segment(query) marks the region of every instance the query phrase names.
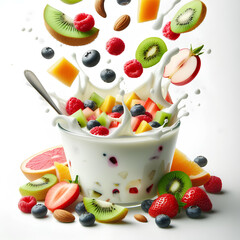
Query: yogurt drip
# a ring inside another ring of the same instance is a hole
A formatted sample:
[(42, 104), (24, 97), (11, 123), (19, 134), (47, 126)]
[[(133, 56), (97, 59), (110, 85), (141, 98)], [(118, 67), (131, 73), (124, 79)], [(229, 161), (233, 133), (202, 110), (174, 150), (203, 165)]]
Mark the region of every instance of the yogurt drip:
[[(114, 85), (109, 88), (99, 88), (93, 85), (87, 75), (83, 71), (79, 65), (77, 61), (76, 54), (73, 54), (73, 57), (76, 61), (79, 67), (79, 85), (75, 97), (81, 99), (89, 99), (90, 95), (95, 92), (104, 97), (108, 95), (112, 95), (121, 101), (124, 108), (124, 112), (119, 120), (121, 123), (118, 127), (107, 136), (103, 138), (115, 138), (131, 136), (132, 137), (144, 136), (148, 136), (154, 138), (158, 138), (167, 131), (171, 131), (179, 122), (178, 113), (183, 108), (178, 108), (179, 103), (184, 99), (185, 99), (189, 96), (185, 93), (176, 103), (172, 104), (168, 103), (165, 99), (166, 94), (167, 94), (170, 81), (166, 82), (164, 86), (162, 86), (162, 82), (163, 74), (165, 66), (169, 63), (171, 57), (179, 52), (179, 48), (175, 48), (163, 55), (160, 63), (156, 65), (156, 70), (154, 73), (150, 73), (149, 77), (146, 80), (141, 86), (137, 87), (134, 91), (141, 99), (146, 99), (151, 95), (152, 100), (159, 103), (164, 107), (163, 111), (172, 115), (170, 124), (168, 123), (169, 127), (164, 126), (167, 122), (162, 126), (156, 129), (143, 133), (137, 135), (132, 131), (131, 124), (131, 120), (132, 116), (129, 110), (126, 106), (123, 100), (124, 99), (125, 91), (120, 88), (120, 84), (123, 80), (122, 76)], [(53, 123), (54, 125), (58, 124), (67, 130), (78, 134), (93, 137), (98, 137), (102, 138), (103, 136), (94, 135), (84, 129), (80, 128), (76, 119), (70, 116), (59, 115), (54, 119)], [(58, 102), (61, 110), (65, 106), (66, 102), (55, 94), (51, 94)]]
[(166, 15), (180, 2), (182, 1), (180, 0), (177, 0), (173, 1), (171, 5), (169, 7), (164, 13), (160, 13), (159, 17), (157, 19), (154, 23), (152, 27), (154, 30), (158, 30), (161, 29), (163, 22), (163, 20), (165, 16)]

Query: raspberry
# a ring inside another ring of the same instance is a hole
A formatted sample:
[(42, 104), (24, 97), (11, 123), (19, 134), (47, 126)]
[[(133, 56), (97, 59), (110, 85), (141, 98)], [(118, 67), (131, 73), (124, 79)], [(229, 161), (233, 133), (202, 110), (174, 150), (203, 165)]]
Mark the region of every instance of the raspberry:
[(74, 19), (74, 25), (77, 30), (84, 32), (90, 31), (94, 26), (95, 25), (95, 21), (92, 15), (84, 13), (79, 13), (81, 14), (76, 15)]
[(136, 116), (139, 120), (143, 121), (143, 120), (147, 122), (148, 123), (152, 121), (152, 118), (146, 115), (139, 115), (137, 116)]
[(131, 78), (137, 78), (141, 76), (143, 72), (143, 68), (141, 63), (135, 59), (134, 59), (132, 60), (131, 60), (125, 63), (124, 67), (124, 71), (127, 76)]
[(18, 203), (18, 207), (22, 212), (27, 213), (31, 213), (31, 210), (33, 206), (37, 204), (37, 200), (32, 196), (24, 196), (26, 197), (22, 197)]
[(161, 195), (155, 200), (154, 201), (149, 209), (149, 211), (148, 212), (150, 216), (155, 217), (161, 214), (163, 214), (167, 215), (171, 218), (175, 217), (177, 215), (179, 208), (178, 202), (174, 196), (174, 195), (166, 193)]
[(220, 178), (216, 176), (211, 176), (209, 181), (206, 183), (204, 185), (205, 190), (210, 193), (219, 193), (221, 191), (222, 187), (222, 182)]
[(152, 121), (153, 119), (153, 117), (151, 113), (146, 111), (145, 114), (147, 116), (151, 118)]
[(66, 104), (66, 110), (69, 115), (70, 115), (79, 110), (80, 109), (82, 109), (83, 111), (84, 107), (84, 103), (80, 100), (74, 97), (71, 97)]
[(125, 49), (125, 43), (119, 38), (114, 37), (110, 39), (106, 44), (106, 50), (112, 55), (120, 55)]
[(117, 118), (121, 117), (122, 114), (118, 112), (111, 112), (113, 113), (109, 113), (108, 115), (113, 118)]
[(105, 136), (109, 134), (109, 132), (108, 128), (107, 128), (103, 126), (95, 126), (97, 127), (93, 127), (90, 131), (90, 133), (94, 135), (98, 135)]
[(169, 22), (164, 26), (163, 31), (163, 35), (167, 38), (171, 40), (176, 40), (180, 35), (180, 34), (172, 32), (171, 27), (171, 22)]

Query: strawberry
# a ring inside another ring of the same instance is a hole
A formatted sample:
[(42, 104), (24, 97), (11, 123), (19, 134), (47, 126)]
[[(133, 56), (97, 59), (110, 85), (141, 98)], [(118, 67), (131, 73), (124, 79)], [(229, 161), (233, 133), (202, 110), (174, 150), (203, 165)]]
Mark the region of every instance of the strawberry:
[(113, 118), (117, 118), (121, 117), (122, 114), (118, 112), (112, 112), (108, 114), (109, 116)]
[(139, 116), (135, 116), (141, 121), (143, 121), (143, 120), (147, 122), (148, 123), (152, 121), (152, 117), (151, 117), (148, 115), (137, 115)]
[(53, 212), (57, 209), (63, 209), (72, 204), (78, 197), (80, 193), (80, 189), (78, 183), (78, 176), (77, 176), (75, 181), (70, 183), (68, 182), (60, 182), (53, 186), (47, 193), (45, 200), (45, 205), (49, 210)]
[(167, 215), (171, 218), (175, 217), (177, 214), (179, 210), (179, 206), (177, 200), (174, 196), (174, 195), (166, 193), (161, 195), (155, 200), (154, 201), (149, 209), (148, 214), (149, 212), (150, 216), (155, 217), (161, 214), (163, 214)]
[(207, 192), (212, 193), (219, 193), (221, 191), (222, 187), (222, 182), (220, 178), (216, 176), (211, 176), (208, 182), (204, 184), (204, 187)]
[(181, 201), (187, 204), (183, 207), (185, 208), (187, 208), (190, 206), (196, 206), (200, 207), (202, 211), (206, 211), (206, 212), (211, 210), (212, 208), (212, 204), (208, 196), (205, 191), (198, 187), (191, 187), (184, 195)]

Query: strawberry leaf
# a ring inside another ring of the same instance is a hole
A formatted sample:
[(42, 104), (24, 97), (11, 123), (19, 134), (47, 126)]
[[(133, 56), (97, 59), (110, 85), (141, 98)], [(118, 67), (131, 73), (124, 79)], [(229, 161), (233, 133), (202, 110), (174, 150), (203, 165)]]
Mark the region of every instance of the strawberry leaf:
[(192, 50), (192, 46), (191, 45), (191, 50), (194, 56), (195, 55), (199, 55), (203, 53), (203, 52), (200, 51), (203, 49), (204, 45), (201, 46)]

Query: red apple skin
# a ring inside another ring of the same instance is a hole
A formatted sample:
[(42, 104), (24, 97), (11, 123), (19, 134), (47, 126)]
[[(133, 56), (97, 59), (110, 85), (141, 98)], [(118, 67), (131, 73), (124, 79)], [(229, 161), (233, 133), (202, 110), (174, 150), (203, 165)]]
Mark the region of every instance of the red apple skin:
[(197, 75), (201, 67), (201, 60), (199, 56), (197, 55), (193, 56), (197, 59), (197, 65), (195, 70), (192, 74), (192, 75), (188, 77), (188, 78), (183, 81), (175, 83), (176, 82), (171, 81), (171, 83), (175, 84), (173, 85), (181, 86), (185, 85), (192, 81)]

